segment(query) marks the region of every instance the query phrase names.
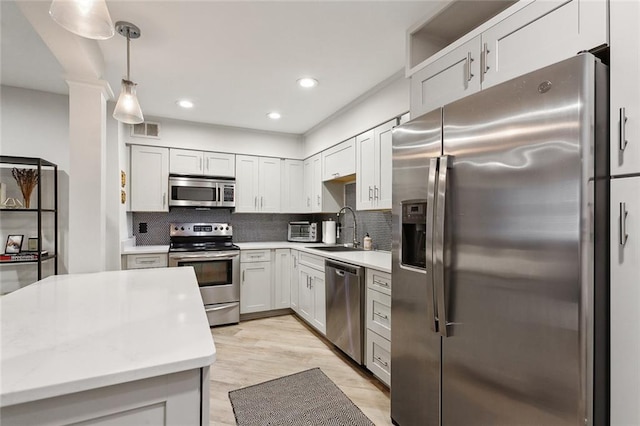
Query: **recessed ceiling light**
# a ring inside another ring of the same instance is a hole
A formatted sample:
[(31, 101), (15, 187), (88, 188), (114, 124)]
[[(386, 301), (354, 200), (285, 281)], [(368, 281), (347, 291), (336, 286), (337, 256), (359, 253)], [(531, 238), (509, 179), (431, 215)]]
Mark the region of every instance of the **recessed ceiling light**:
[(300, 86), (304, 88), (310, 88), (314, 87), (318, 85), (318, 81), (315, 79), (307, 77), (297, 80), (297, 81)]
[(276, 120), (281, 118), (281, 114), (277, 112), (271, 112), (266, 115), (271, 119)]
[(176, 103), (181, 107), (187, 109), (191, 108), (194, 106), (193, 102), (192, 102), (188, 100), (180, 100)]

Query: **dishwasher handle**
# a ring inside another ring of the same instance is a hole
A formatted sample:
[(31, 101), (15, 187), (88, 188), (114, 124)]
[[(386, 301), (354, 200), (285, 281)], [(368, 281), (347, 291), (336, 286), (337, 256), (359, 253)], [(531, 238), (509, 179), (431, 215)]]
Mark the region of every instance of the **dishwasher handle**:
[(336, 261), (332, 260), (325, 260), (325, 268), (327, 269), (331, 268), (335, 270), (338, 275), (343, 276), (347, 273), (354, 275), (361, 276), (363, 268), (362, 267), (346, 263)]

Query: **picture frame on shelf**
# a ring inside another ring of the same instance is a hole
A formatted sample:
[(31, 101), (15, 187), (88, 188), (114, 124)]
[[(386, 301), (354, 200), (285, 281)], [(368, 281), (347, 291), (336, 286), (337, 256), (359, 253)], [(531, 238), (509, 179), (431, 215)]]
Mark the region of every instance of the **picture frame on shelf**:
[(5, 251), (6, 254), (16, 254), (21, 252), (21, 248), (24, 235), (9, 235), (6, 242)]
[(38, 238), (36, 237), (32, 237), (28, 238), (28, 243), (27, 247), (28, 251), (32, 251), (37, 252), (38, 248)]

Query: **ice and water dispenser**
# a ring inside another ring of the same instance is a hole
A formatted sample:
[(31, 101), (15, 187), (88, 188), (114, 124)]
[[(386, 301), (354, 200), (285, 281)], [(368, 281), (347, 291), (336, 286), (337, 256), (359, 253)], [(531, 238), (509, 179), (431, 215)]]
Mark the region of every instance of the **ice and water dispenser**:
[(424, 269), (426, 266), (426, 236), (427, 222), (426, 218), (427, 204), (426, 200), (407, 200), (402, 203), (402, 247), (401, 264)]

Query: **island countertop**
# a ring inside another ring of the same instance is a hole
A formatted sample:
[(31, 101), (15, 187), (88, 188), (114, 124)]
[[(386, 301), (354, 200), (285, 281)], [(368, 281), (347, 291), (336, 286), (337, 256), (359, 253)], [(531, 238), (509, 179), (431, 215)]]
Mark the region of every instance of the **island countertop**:
[(2, 317), (0, 367), (2, 371), (0, 397), (1, 407), (208, 366), (215, 361), (216, 352), (193, 268), (160, 268), (70, 275), (52, 276), (0, 298), (0, 310)]

